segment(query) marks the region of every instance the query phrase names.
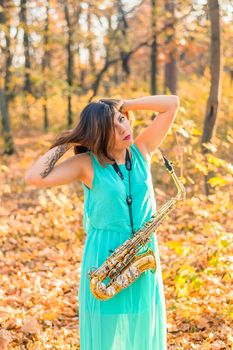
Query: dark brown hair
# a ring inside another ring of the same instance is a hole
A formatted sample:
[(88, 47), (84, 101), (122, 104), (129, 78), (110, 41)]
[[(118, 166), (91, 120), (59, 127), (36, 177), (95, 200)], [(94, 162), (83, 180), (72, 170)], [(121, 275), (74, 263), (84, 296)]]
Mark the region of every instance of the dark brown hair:
[[(101, 165), (104, 166), (104, 162), (108, 159), (112, 159), (108, 151), (114, 147), (114, 137), (111, 136), (116, 134), (115, 133), (114, 121), (115, 109), (120, 111), (124, 101), (123, 100), (107, 98), (88, 103), (81, 112), (79, 123), (71, 130), (67, 130), (60, 134), (53, 143), (50, 149), (56, 146), (68, 143), (77, 143), (74, 147), (74, 153), (76, 154), (91, 151), (96, 155)], [(126, 116), (130, 123), (131, 128), (133, 128), (134, 117), (133, 114), (127, 111), (123, 113)]]

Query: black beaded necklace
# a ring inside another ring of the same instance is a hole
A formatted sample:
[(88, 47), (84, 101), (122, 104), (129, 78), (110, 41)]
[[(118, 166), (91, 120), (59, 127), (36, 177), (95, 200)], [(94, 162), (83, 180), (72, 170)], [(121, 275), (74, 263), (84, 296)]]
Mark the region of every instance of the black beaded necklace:
[[(133, 224), (132, 205), (131, 187), (130, 178), (130, 172), (132, 168), (132, 162), (129, 153), (128, 149), (126, 149), (125, 164), (126, 169), (128, 170), (129, 184), (129, 194), (127, 194), (126, 201), (128, 205), (129, 211), (130, 221), (132, 229), (132, 236), (134, 233)], [(124, 177), (124, 176), (119, 167), (117, 163), (114, 160), (114, 164), (112, 164), (116, 172), (123, 181)]]

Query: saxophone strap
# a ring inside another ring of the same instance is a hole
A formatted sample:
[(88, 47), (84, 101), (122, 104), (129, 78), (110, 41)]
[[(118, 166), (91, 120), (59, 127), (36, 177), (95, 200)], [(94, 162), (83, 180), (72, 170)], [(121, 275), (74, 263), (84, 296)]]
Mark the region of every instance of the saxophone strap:
[[(126, 169), (128, 170), (129, 186), (129, 194), (127, 194), (126, 201), (129, 210), (130, 222), (132, 229), (132, 236), (134, 233), (133, 224), (132, 205), (131, 187), (130, 178), (130, 172), (132, 168), (132, 162), (129, 153), (128, 149), (126, 149), (125, 164)], [(112, 164), (114, 169), (121, 179), (123, 182), (124, 176), (119, 167), (117, 163), (114, 160), (114, 164)], [(110, 250), (108, 251), (112, 252), (114, 251)]]

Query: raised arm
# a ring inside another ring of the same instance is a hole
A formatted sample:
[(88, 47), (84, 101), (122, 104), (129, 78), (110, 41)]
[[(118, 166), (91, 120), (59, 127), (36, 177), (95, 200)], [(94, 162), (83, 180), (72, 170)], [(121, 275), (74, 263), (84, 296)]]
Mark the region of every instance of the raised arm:
[(65, 152), (69, 150), (74, 144), (65, 144), (63, 145), (55, 146), (39, 158), (26, 173), (25, 178), (26, 183), (34, 185), (37, 187), (41, 187), (56, 186), (69, 183), (74, 180), (81, 176), (82, 167), (81, 154), (75, 155), (67, 159), (63, 162), (56, 166), (55, 165), (58, 160), (63, 156)]
[(135, 139), (135, 143), (139, 144), (150, 157), (156, 150), (162, 142), (166, 136), (175, 118), (179, 105), (179, 100), (178, 96), (174, 95), (153, 95), (140, 98), (125, 100), (121, 110), (122, 112), (130, 110), (152, 110), (159, 113), (158, 114), (155, 119), (143, 130), (140, 133)]

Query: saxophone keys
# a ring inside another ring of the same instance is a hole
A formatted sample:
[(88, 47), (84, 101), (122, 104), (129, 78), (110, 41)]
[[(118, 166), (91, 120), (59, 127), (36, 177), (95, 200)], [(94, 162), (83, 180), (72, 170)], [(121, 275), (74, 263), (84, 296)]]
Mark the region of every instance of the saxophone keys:
[(125, 272), (125, 276), (127, 276), (129, 282), (132, 283), (134, 281), (134, 277), (132, 273), (131, 272), (130, 268), (128, 268)]
[(129, 281), (127, 277), (128, 276), (123, 275), (122, 278), (122, 288), (127, 288), (129, 285)]
[(130, 257), (130, 254), (126, 254), (123, 261), (125, 265), (127, 263)]
[(110, 276), (114, 276), (115, 275), (117, 271), (116, 268), (113, 268), (110, 273)]
[(101, 292), (104, 292), (105, 294), (106, 290), (106, 285), (100, 281), (99, 282), (98, 281), (96, 285), (97, 289)]
[(121, 263), (119, 263), (116, 265), (116, 269), (120, 269), (121, 267)]
[(116, 280), (116, 281), (119, 286), (123, 288), (127, 288), (129, 284), (128, 278), (124, 275), (119, 275)]
[(113, 286), (109, 286), (106, 290), (106, 294), (109, 296), (111, 296), (111, 297), (115, 295), (116, 291), (114, 287)]
[(116, 278), (116, 282), (121, 288), (123, 283), (122, 275), (120, 275)]
[(130, 265), (129, 271), (130, 269), (130, 273), (131, 273), (133, 278), (136, 279), (140, 276), (140, 272), (138, 268), (136, 266), (132, 265), (131, 267)]

